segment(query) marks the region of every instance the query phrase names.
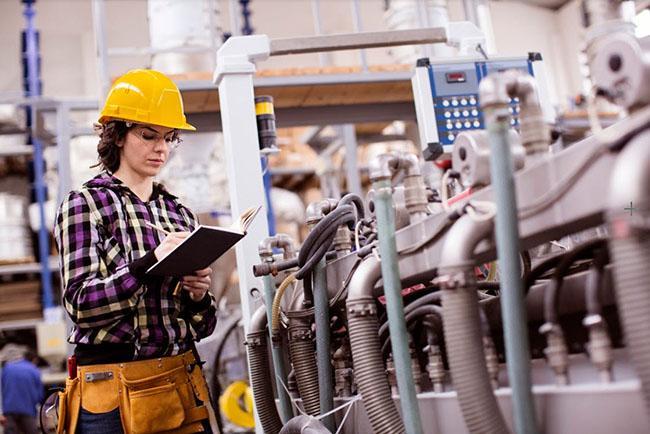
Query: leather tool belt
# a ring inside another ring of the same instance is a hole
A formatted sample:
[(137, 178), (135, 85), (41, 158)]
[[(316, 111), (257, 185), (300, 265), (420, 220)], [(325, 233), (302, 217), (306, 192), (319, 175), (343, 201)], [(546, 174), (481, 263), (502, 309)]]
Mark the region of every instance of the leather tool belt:
[(203, 431), (202, 421), (209, 419), (210, 398), (206, 382), (192, 352), (187, 352), (180, 355), (156, 359), (110, 364), (78, 366), (76, 379), (66, 379), (66, 390), (59, 393), (58, 423), (57, 434), (75, 434), (81, 408), (92, 413), (107, 413), (119, 407), (123, 429), (126, 434), (165, 433), (194, 433)]

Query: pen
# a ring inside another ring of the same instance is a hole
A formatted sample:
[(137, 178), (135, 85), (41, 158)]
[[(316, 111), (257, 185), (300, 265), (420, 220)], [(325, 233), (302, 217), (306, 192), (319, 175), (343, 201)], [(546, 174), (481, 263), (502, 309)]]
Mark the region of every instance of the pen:
[[(144, 224), (151, 228), (155, 229), (165, 234), (165, 235), (169, 235), (171, 233), (170, 232), (157, 225), (155, 225), (147, 221)], [(178, 296), (180, 292), (182, 285), (182, 281), (179, 280), (175, 287), (173, 292), (173, 296)]]
[(169, 235), (170, 233), (170, 232), (157, 225), (154, 224), (147, 221), (146, 220), (145, 225), (149, 227), (157, 230), (165, 234), (165, 235)]

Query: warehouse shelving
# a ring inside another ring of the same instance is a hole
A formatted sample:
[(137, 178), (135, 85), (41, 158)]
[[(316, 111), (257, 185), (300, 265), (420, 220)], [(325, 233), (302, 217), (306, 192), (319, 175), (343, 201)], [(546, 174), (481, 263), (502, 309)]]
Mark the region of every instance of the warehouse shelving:
[[(35, 121), (32, 126), (32, 136), (44, 146), (55, 145), (57, 152), (56, 164), (58, 169), (59, 187), (56, 193), (56, 203), (59, 203), (71, 188), (71, 165), (69, 149), (69, 143), (72, 138), (79, 135), (93, 134), (92, 128), (83, 127), (72, 125), (71, 112), (82, 110), (98, 110), (98, 101), (89, 99), (71, 100), (52, 99), (40, 97), (15, 99), (9, 102), (19, 107), (32, 107)], [(48, 256), (46, 261), (38, 262), (22, 262), (17, 260), (15, 263), (0, 265), (0, 276), (8, 276), (22, 274), (39, 274), (41, 278), (43, 291), (43, 307), (47, 307), (45, 302), (47, 297), (52, 301), (51, 287), (52, 281), (46, 277), (58, 272), (58, 256)], [(27, 145), (20, 145), (9, 148), (0, 148), (0, 158), (27, 155), (33, 155), (37, 148)], [(33, 328), (42, 318), (29, 319), (4, 322), (0, 322), (0, 329), (15, 328)], [(14, 128), (1, 130), (0, 134), (26, 134), (24, 130)], [(47, 114), (54, 117), (53, 131), (48, 131), (44, 118)], [(41, 171), (34, 175), (43, 179), (44, 175)], [(51, 293), (46, 295), (47, 290)]]
[[(0, 276), (5, 275), (21, 274), (34, 273), (40, 273), (42, 269), (40, 262), (29, 262), (27, 263), (20, 263), (12, 264), (0, 265)], [(54, 271), (58, 269), (58, 257), (54, 256), (49, 256), (48, 266), (50, 270)]]

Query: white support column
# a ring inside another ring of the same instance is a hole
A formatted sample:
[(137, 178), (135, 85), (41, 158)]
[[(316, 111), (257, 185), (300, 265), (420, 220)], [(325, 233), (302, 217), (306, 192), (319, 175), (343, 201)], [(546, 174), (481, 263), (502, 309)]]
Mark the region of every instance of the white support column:
[[(265, 200), (254, 102), (253, 75), (255, 71), (254, 61), (268, 58), (270, 50), (269, 38), (265, 35), (253, 35), (251, 36), (234, 36), (228, 39), (217, 52), (217, 65), (214, 78), (219, 90), (220, 108), (228, 174), (229, 189), (232, 215), (235, 219), (248, 207), (265, 204)], [(249, 228), (247, 235), (236, 246), (237, 269), (239, 280), (242, 315), (245, 334), (249, 333), (250, 319), (255, 309), (251, 291), (255, 287), (262, 293), (262, 281), (253, 275), (252, 266), (259, 262), (258, 247), (259, 242), (268, 236), (268, 222), (264, 217), (267, 212), (261, 212)], [(254, 411), (256, 434), (264, 434), (257, 411)]]
[[(255, 69), (254, 61), (267, 58), (270, 49), (268, 37), (264, 35), (230, 37), (217, 53), (217, 64), (214, 79), (218, 86), (225, 148), (232, 216), (236, 219), (246, 208), (265, 204), (257, 128), (254, 103), (253, 76)], [(248, 334), (250, 318), (254, 310), (253, 300), (249, 292), (256, 287), (261, 293), (262, 281), (253, 275), (252, 267), (259, 262), (257, 248), (260, 241), (268, 236), (268, 224), (264, 216), (266, 212), (261, 212), (248, 230), (247, 236), (236, 245), (236, 252), (244, 330)]]

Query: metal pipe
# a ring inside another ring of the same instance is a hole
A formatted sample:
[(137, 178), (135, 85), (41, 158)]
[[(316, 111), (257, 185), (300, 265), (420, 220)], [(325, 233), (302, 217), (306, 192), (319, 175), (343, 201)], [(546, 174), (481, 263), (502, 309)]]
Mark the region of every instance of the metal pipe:
[[(352, 0), (352, 5), (351, 3), (352, 11), (353, 25), (354, 31), (358, 33), (363, 31), (359, 4), (359, 0)], [(368, 72), (368, 64), (365, 50), (360, 48), (359, 53), (361, 64), (361, 68), (362, 72)]]
[(378, 233), (382, 275), (391, 339), (392, 352), (394, 359), (400, 396), (400, 404), (406, 432), (410, 434), (423, 433), (413, 376), (406, 324), (403, 312), (404, 308), (401, 293), (401, 286), (395, 238), (395, 215), (392, 200), (392, 193), (390, 177), (381, 176), (373, 179), (373, 188), (376, 192), (375, 199), (375, 209)]
[[(31, 104), (29, 108), (30, 112), (31, 129), (30, 136), (33, 147), (34, 181), (35, 194), (38, 205), (39, 224), (38, 233), (38, 250), (41, 272), (42, 294), (42, 305), (46, 322), (52, 319), (48, 311), (55, 307), (52, 286), (51, 270), (49, 266), (49, 237), (44, 205), (47, 197), (44, 175), (45, 169), (45, 162), (43, 156), (43, 144), (37, 137), (37, 112), (35, 104)], [(27, 96), (35, 99), (41, 95), (39, 61), (39, 51), (35, 21), (36, 13), (34, 3), (26, 2), (23, 14), (26, 20), (25, 37), (26, 72), (28, 89)]]
[(614, 269), (615, 288), (619, 314), (621, 318), (628, 350), (640, 380), (648, 417), (650, 417), (650, 328), (647, 321), (650, 316), (650, 298), (648, 294), (648, 283), (650, 279), (650, 196), (650, 130), (646, 130), (630, 141), (623, 150), (616, 163), (611, 179), (608, 220), (611, 227), (612, 237), (610, 244)]
[(510, 127), (508, 104), (509, 99), (501, 75), (486, 77), (479, 86), (480, 101), (483, 108), (491, 149), (490, 159), (491, 163), (492, 183), (498, 211), (496, 215), (496, 238), (502, 291), (500, 299), (502, 307), (505, 338), (505, 344), (508, 374), (512, 388), (515, 429), (517, 433), (538, 433), (533, 402), (530, 369), (530, 356), (524, 294), (521, 276), (519, 253), (519, 233), (517, 213), (517, 203), (515, 195), (509, 131)]
[(548, 153), (550, 145), (550, 133), (545, 121), (541, 107), (535, 78), (527, 74), (523, 74), (517, 71), (507, 73), (512, 77), (508, 79), (507, 89), (510, 96), (520, 98), (520, 119), (521, 143), (525, 150), (527, 155)]
[(447, 42), (447, 33), (445, 27), (435, 28), (399, 30), (387, 32), (368, 32), (337, 34), (297, 38), (286, 38), (274, 39), (270, 41), (270, 56), (349, 50), (364, 48), (375, 48), (395, 46)]
[[(275, 335), (269, 326), (269, 334), (272, 344), (272, 358), (274, 370), (277, 395), (279, 400), (279, 407), (280, 417), (283, 424), (290, 420), (293, 416), (291, 404), (291, 400), (281, 382), (286, 379), (286, 367), (284, 361), (283, 350), (281, 344), (281, 336)], [(271, 323), (273, 298), (275, 290), (275, 286), (272, 277), (268, 275), (263, 277), (264, 298), (268, 322)]]
[[(327, 288), (326, 260), (323, 257), (316, 266), (313, 274), (314, 304), (316, 331), (316, 352), (318, 372), (320, 415), (330, 412), (334, 407), (332, 378), (333, 374), (331, 362), (329, 302)], [(335, 422), (332, 414), (323, 419), (324, 424), (330, 431), (335, 431)]]
[[(269, 327), (269, 334), (272, 345), (272, 356), (277, 394), (280, 405), (280, 416), (284, 424), (294, 415), (291, 406), (291, 400), (281, 382), (286, 379), (286, 373), (287, 371), (284, 358), (284, 352), (282, 346), (282, 339), (279, 331)], [(291, 238), (285, 234), (278, 234), (274, 236), (265, 238), (258, 246), (259, 255), (263, 262), (267, 264), (274, 262), (273, 257), (273, 247), (283, 247), (285, 259), (291, 259), (295, 254)], [(263, 276), (263, 291), (268, 323), (274, 325), (273, 316), (273, 308), (275, 300), (275, 287), (273, 279), (270, 275)], [(287, 277), (288, 281), (283, 282), (283, 292), (293, 279)], [(279, 311), (279, 304), (283, 294), (281, 294), (278, 300), (278, 313)]]

